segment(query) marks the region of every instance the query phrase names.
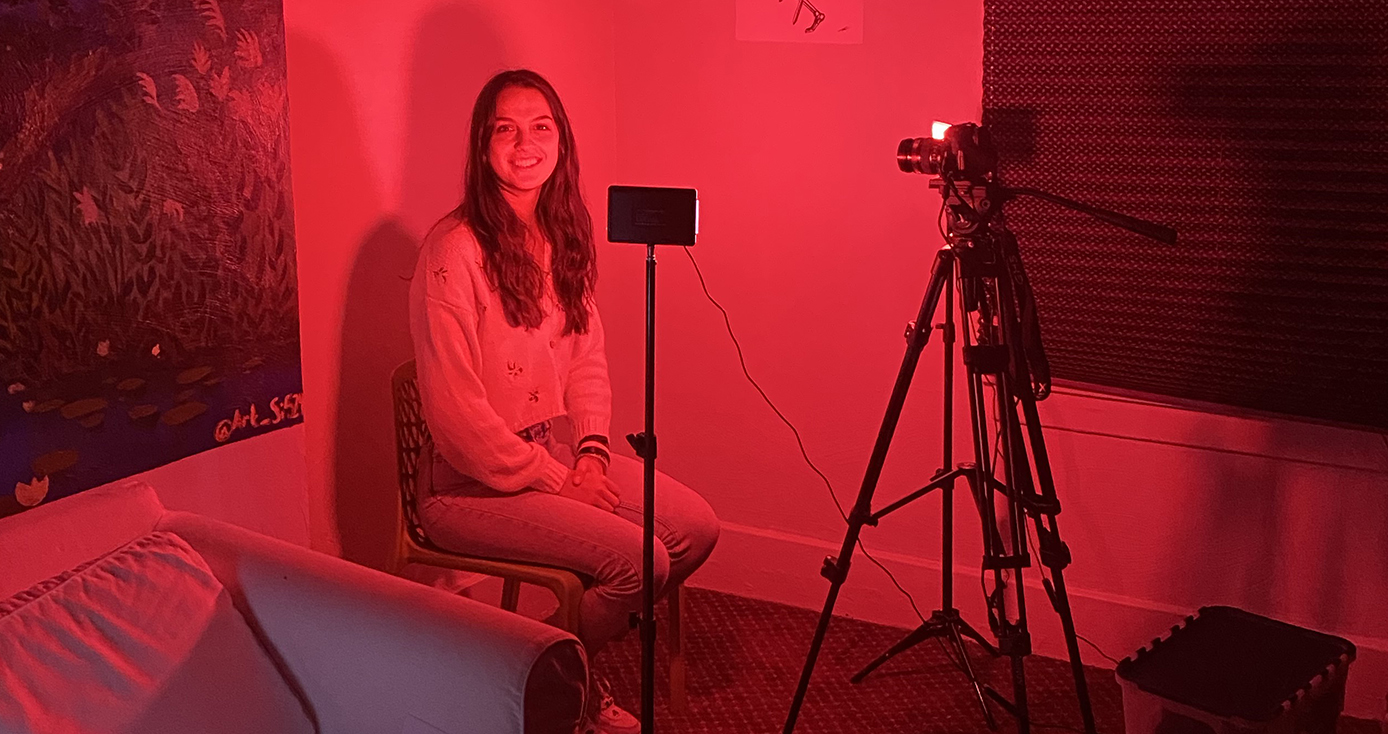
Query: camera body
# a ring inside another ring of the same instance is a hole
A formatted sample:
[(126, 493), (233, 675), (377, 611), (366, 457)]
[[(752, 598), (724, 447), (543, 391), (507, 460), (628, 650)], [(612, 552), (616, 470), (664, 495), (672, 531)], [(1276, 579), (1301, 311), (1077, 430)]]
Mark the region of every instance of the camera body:
[(933, 138), (910, 138), (902, 140), (897, 150), (897, 162), (901, 171), (941, 177), (947, 180), (985, 184), (992, 183), (997, 177), (998, 155), (988, 129), (971, 122), (946, 127)]

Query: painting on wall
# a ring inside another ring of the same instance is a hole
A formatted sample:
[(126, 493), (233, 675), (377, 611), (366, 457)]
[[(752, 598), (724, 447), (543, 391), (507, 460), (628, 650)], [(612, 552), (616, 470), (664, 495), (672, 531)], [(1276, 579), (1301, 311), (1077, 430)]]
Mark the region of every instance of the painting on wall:
[(7, 0), (0, 4), (0, 516), (302, 421), (297, 281), (290, 179), (283, 15), (280, 0)]
[(805, 43), (858, 44), (863, 43), (863, 0), (737, 0), (736, 13), (736, 40)]

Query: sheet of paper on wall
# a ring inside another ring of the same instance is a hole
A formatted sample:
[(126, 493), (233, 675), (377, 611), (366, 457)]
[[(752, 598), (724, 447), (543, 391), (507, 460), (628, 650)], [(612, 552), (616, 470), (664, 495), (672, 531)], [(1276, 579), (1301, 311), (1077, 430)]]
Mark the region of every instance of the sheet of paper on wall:
[(736, 17), (736, 39), (740, 41), (816, 43), (861, 44), (863, 40), (863, 0), (737, 0)]

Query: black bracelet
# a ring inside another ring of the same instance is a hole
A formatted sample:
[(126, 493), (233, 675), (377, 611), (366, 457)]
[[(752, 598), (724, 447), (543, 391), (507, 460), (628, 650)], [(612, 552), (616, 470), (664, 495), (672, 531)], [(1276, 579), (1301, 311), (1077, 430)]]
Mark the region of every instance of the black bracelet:
[(610, 465), (610, 454), (604, 449), (595, 445), (590, 445), (580, 448), (577, 452), (577, 456), (581, 457), (586, 455), (595, 457), (602, 461), (606, 465)]

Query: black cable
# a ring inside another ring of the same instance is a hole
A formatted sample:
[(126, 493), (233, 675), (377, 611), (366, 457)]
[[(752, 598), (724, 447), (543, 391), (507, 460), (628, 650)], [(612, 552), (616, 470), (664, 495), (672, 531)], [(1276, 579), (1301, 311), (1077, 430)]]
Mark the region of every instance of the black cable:
[(809, 456), (800, 433), (790, 420), (777, 408), (765, 392), (751, 375), (746, 365), (744, 353), (733, 330), (728, 312), (710, 293), (700, 269), (690, 249), (686, 247), (684, 251), (692, 264), (701, 286), (707, 298), (722, 314), (726, 328), (736, 350), (741, 368), (744, 375), (779, 419), (792, 431), (802, 456), (811, 469), (818, 475), (828, 490), (836, 508), (844, 522), (848, 523), (848, 517), (827, 476), (817, 467)]
[(1120, 661), (1108, 654), (1094, 642), (1076, 632), (1077, 638), (1090, 646), (1104, 658), (1116, 666), (1120, 663)]
[(884, 572), (896, 588), (906, 597), (918, 619), (923, 625), (928, 622), (920, 610), (914, 598), (898, 581), (892, 572), (884, 565), (872, 557), (860, 539), (856, 543), (865, 557), (866, 557), (875, 565)]
[[(744, 353), (734, 332), (728, 312), (711, 294), (697, 262), (689, 248), (683, 248), (694, 269), (704, 293), (708, 299), (722, 314), (726, 328), (737, 352), (740, 365), (744, 375), (779, 419), (792, 431), (804, 460), (825, 485), (842, 520), (848, 525), (848, 518), (830, 480), (815, 464), (808, 454), (800, 433), (790, 420), (778, 409), (766, 393), (751, 375), (746, 365)], [(926, 620), (913, 596), (904, 587), (890, 570), (870, 554), (860, 537), (857, 541), (858, 547), (866, 558), (885, 573), (893, 585), (906, 597), (919, 620), (925, 625)]]

